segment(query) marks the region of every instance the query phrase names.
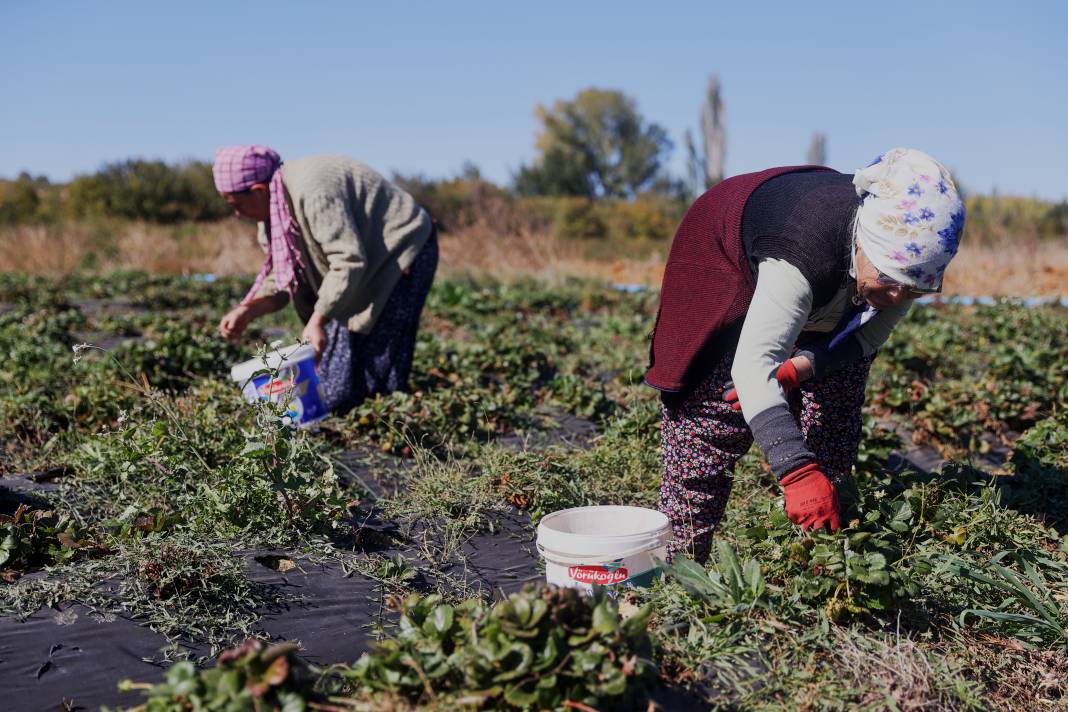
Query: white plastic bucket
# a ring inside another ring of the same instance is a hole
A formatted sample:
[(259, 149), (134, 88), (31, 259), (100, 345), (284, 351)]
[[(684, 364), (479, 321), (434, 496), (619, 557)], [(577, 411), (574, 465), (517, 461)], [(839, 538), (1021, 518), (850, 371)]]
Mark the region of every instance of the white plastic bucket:
[[(261, 400), (286, 403), (287, 410), (284, 416), (296, 425), (307, 426), (326, 417), (328, 413), (315, 366), (314, 351), (309, 345), (293, 345), (279, 348), (276, 342), (264, 358), (257, 358), (232, 366), (231, 378), (239, 384), (246, 399), (250, 402)], [(256, 373), (270, 370), (272, 373)]]
[(668, 517), (661, 512), (643, 507), (613, 505), (572, 508), (549, 514), (542, 519), (537, 528), (537, 549), (545, 562), (547, 583), (590, 591), (595, 583), (609, 588), (648, 587), (661, 572), (653, 558), (667, 559), (667, 546), (672, 536)]

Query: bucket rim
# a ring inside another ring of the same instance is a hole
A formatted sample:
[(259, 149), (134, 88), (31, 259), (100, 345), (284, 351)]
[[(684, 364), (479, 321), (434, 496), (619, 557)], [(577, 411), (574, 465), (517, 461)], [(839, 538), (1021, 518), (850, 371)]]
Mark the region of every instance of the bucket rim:
[[(537, 529), (537, 534), (559, 535), (581, 539), (608, 538), (621, 541), (630, 539), (650, 537), (666, 529), (670, 530), (670, 519), (663, 512), (650, 508), (631, 505), (589, 505), (580, 507), (575, 507), (556, 511), (544, 516), (539, 522)], [(589, 533), (566, 532), (551, 526), (551, 521), (566, 515), (595, 509), (601, 510), (608, 509), (636, 510), (657, 516), (662, 521), (655, 527), (643, 531), (626, 534)]]
[(669, 542), (657, 540), (644, 542), (639, 546), (630, 548), (621, 552), (616, 552), (609, 554), (588, 552), (582, 553), (576, 552), (572, 553), (549, 549), (540, 544), (536, 544), (536, 548), (540, 556), (546, 561), (559, 566), (569, 566), (602, 565), (608, 562), (629, 559), (640, 556), (649, 556), (651, 561), (655, 562), (654, 553), (660, 549), (666, 550)]
[(264, 358), (253, 358), (231, 366), (231, 380), (241, 383), (250, 380), (253, 374), (265, 368), (280, 369), (287, 364), (295, 364), (314, 357), (314, 351), (310, 345), (299, 343), (285, 346), (273, 346), (265, 355), (267, 363), (264, 363)]
[[(663, 513), (649, 508), (624, 505), (598, 505), (568, 509), (548, 515), (542, 519), (537, 528), (536, 546), (540, 554), (547, 559), (579, 559), (586, 560), (592, 557), (605, 561), (613, 560), (667, 545), (673, 537), (670, 521)], [(656, 525), (638, 532), (614, 534), (609, 532), (591, 533), (574, 533), (555, 528), (549, 519), (559, 515), (580, 513), (584, 510), (603, 509), (607, 507), (629, 510), (642, 510), (647, 514), (655, 514)]]

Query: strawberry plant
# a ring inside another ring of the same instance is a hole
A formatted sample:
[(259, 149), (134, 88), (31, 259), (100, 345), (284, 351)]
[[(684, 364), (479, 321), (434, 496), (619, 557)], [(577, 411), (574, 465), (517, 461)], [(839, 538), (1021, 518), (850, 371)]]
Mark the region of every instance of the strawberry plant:
[(0, 514), (0, 580), (10, 583), (27, 571), (44, 566), (69, 561), (80, 553), (99, 551), (101, 547), (93, 539), (82, 534), (71, 517), (48, 510), (34, 509), (22, 503), (12, 515)]
[(603, 595), (585, 597), (573, 589), (525, 589), (490, 607), (472, 600), (453, 607), (437, 596), (421, 597), (414, 593), (403, 602), (397, 637), (384, 641), (359, 659), (344, 675), (361, 693), (394, 692), (415, 702), (462, 694), (468, 704), (477, 699), (482, 706), (500, 709), (560, 709), (603, 704), (641, 687), (653, 670), (646, 627), (651, 610), (648, 606), (626, 620), (621, 620), (614, 600)]
[(221, 652), (213, 669), (199, 671), (193, 663), (184, 660), (170, 667), (163, 683), (154, 685), (126, 680), (120, 683), (120, 691), (142, 691), (148, 700), (134, 709), (140, 712), (184, 712), (188, 710), (201, 710), (205, 712), (259, 712), (263, 710), (278, 710), (286, 712), (302, 712), (309, 709), (308, 702), (323, 698), (314, 691), (315, 675), (294, 655), (300, 646), (294, 643), (281, 643), (268, 646), (256, 639), (249, 639), (244, 644)]

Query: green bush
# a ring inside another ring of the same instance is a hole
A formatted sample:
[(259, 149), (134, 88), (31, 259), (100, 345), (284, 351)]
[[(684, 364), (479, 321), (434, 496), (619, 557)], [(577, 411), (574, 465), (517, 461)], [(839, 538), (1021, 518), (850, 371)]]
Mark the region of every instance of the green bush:
[(589, 198), (567, 196), (554, 198), (555, 208), (554, 231), (558, 237), (566, 239), (586, 239), (607, 237), (608, 228), (600, 204)]
[(210, 164), (194, 161), (173, 165), (162, 162), (135, 159), (106, 165), (95, 174), (76, 178), (68, 185), (67, 211), (70, 215), (77, 217), (100, 216), (117, 217), (163, 223), (174, 223), (186, 220), (198, 221), (218, 219), (230, 215), (231, 209), (218, 195), (214, 185)]
[(67, 184), (52, 184), (44, 177), (34, 178), (25, 173), (12, 181), (0, 181), (0, 224), (48, 223), (63, 219), (78, 219), (102, 217), (128, 219), (171, 224), (186, 221), (205, 221), (221, 219), (231, 213), (229, 206), (219, 197), (215, 188), (210, 164), (198, 161), (170, 164), (160, 161), (130, 159), (125, 161), (108, 164), (95, 173), (76, 177)]

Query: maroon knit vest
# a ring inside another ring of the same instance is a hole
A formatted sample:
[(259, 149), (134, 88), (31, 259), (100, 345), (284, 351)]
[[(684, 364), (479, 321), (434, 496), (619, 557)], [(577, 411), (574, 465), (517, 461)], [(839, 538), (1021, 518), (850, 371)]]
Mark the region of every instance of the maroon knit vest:
[(785, 173), (832, 170), (821, 166), (790, 166), (735, 176), (721, 182), (701, 195), (688, 210), (676, 232), (665, 269), (659, 308), (650, 350), (650, 365), (645, 378), (647, 384), (662, 391), (679, 392), (693, 388), (716, 351), (715, 336), (744, 319), (755, 288), (755, 282), (742, 244), (741, 227), (744, 208), (749, 196), (764, 182)]

